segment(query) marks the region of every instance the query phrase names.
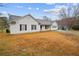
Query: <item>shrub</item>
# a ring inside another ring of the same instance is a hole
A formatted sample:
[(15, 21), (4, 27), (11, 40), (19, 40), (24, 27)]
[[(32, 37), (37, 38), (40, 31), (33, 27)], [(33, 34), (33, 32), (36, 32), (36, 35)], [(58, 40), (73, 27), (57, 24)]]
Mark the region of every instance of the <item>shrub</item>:
[(76, 24), (72, 26), (72, 29), (75, 30), (79, 30), (79, 24)]
[(6, 33), (10, 33), (10, 30), (8, 29), (6, 29)]

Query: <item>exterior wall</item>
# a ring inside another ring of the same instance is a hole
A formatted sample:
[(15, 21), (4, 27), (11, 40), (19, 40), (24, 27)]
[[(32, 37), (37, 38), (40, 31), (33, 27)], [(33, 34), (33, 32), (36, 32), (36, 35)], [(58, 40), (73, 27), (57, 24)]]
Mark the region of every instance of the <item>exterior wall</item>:
[(51, 30), (58, 30), (58, 24), (55, 22), (53, 22), (51, 26)]
[(43, 25), (41, 31), (46, 31), (51, 30), (51, 26), (47, 29), (45, 29), (45, 25), (44, 27)]
[[(10, 24), (10, 30), (11, 34), (26, 33), (31, 32), (35, 32), (40, 31), (40, 26), (32, 17), (28, 16), (25, 17), (16, 21), (16, 24)], [(27, 30), (25, 31), (20, 31), (20, 24), (27, 24)], [(31, 30), (31, 25), (36, 25), (36, 30)]]

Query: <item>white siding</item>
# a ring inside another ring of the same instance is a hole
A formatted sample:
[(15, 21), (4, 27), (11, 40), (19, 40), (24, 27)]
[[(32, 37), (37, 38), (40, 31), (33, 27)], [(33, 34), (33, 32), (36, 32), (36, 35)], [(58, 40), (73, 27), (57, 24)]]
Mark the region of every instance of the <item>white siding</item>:
[(51, 30), (58, 30), (58, 24), (55, 22), (53, 22), (51, 26)]
[[(14, 24), (10, 24), (10, 30), (11, 34), (26, 33), (29, 32), (35, 32), (40, 31), (40, 26), (32, 17), (28, 16), (25, 17), (21, 19), (17, 20), (15, 26)], [(20, 31), (20, 24), (27, 24), (27, 30), (25, 31)], [(31, 30), (31, 25), (36, 25), (36, 30)]]

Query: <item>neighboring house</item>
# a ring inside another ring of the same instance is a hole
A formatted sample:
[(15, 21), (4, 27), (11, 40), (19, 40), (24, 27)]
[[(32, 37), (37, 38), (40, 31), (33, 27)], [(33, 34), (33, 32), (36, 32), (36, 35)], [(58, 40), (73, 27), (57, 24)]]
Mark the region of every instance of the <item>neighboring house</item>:
[(42, 19), (44, 20), (39, 19), (35, 19), (34, 17), (29, 14), (30, 15), (20, 16), (11, 15), (9, 16), (10, 24), (9, 22), (10, 27), (9, 30), (10, 28), (10, 33), (13, 34), (25, 33), (34, 32), (44, 31), (51, 30), (57, 30), (58, 28), (58, 23), (57, 25), (56, 21), (52, 21), (46, 20)]

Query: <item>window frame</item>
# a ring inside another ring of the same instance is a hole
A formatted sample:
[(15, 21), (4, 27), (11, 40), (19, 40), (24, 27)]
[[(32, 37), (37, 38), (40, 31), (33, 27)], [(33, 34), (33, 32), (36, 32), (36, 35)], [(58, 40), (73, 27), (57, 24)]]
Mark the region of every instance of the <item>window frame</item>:
[(20, 31), (26, 31), (27, 29), (27, 24), (20, 24)]
[(22, 31), (22, 24), (20, 24), (20, 31)]
[(31, 30), (36, 30), (37, 28), (37, 26), (35, 25), (31, 25)]

